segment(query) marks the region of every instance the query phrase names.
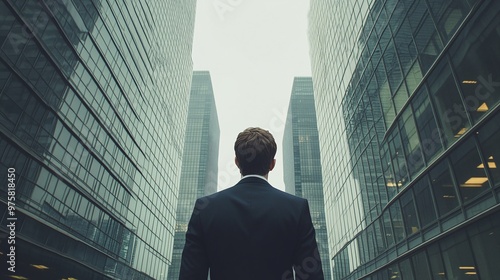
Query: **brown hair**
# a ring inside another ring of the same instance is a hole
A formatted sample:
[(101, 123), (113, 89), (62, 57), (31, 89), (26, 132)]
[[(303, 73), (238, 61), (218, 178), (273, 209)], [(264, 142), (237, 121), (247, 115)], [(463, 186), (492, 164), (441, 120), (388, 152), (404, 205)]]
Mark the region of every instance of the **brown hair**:
[(250, 174), (264, 175), (268, 173), (270, 165), (273, 160), (277, 150), (277, 146), (273, 137), (269, 131), (256, 127), (251, 127), (238, 134), (238, 136), (234, 145), (235, 154), (239, 164), (240, 171), (243, 176)]

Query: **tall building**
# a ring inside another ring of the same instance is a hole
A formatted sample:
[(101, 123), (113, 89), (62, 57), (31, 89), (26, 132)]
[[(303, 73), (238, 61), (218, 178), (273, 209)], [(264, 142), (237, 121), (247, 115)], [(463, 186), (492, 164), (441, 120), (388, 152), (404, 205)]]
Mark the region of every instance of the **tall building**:
[(500, 272), (500, 172), (496, 163), (500, 156), (500, 132), (500, 67), (500, 2), (489, 0), (407, 0), (403, 1), (389, 0), (338, 1), (312, 0), (309, 14), (309, 38), (323, 177), (325, 204), (333, 279), (495, 279)]
[(324, 207), (323, 190), (320, 155), (313, 90), (313, 83), (311, 77), (295, 77), (294, 81), (288, 110), (283, 139), (283, 151), (285, 191), (308, 200), (313, 224), (316, 232), (316, 238), (322, 263), (325, 279), (331, 279), (327, 232)]
[[(0, 180), (5, 187), (0, 188), (0, 212), (2, 226), (15, 222), (15, 229), (0, 227), (2, 252), (15, 249), (15, 269), (0, 271), (4, 279), (9, 274), (30, 279), (166, 279), (173, 247), (177, 201), (192, 71), (191, 52), (196, 1), (103, 1), (99, 0), (65, 1), (56, 0), (38, 1), (33, 0), (21, 1), (1, 0), (0, 5), (0, 157)], [(3, 253), (0, 257), (3, 264), (12, 258)], [(7, 178), (15, 189), (7, 189)], [(6, 205), (15, 200), (15, 209)], [(9, 239), (15, 233), (15, 245)]]
[(210, 74), (208, 71), (194, 71), (192, 81), (185, 141), (180, 184), (174, 246), (171, 266), (169, 268), (168, 279), (177, 280), (179, 276), (182, 252), (184, 247), (187, 228), (188, 223), (191, 217), (196, 199), (217, 192), (218, 166), (218, 157), (220, 133), (217, 114)]

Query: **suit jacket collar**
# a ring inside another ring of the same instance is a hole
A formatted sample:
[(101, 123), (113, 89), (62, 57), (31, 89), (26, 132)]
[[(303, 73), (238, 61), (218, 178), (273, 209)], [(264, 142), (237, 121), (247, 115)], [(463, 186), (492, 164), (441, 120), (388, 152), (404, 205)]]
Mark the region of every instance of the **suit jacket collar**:
[(237, 184), (237, 185), (246, 184), (262, 185), (266, 185), (271, 186), (265, 178), (262, 178), (253, 176), (249, 176), (241, 179)]

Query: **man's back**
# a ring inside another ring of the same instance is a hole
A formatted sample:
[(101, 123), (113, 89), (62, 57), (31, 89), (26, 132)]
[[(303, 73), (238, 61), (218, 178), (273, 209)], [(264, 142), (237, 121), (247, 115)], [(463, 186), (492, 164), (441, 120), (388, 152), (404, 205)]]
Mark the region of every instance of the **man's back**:
[(267, 181), (268, 173), (273, 170), (276, 163), (274, 158), (277, 148), (274, 138), (269, 131), (258, 128), (248, 128), (239, 133), (234, 145), (235, 155), (235, 163), (243, 176), (239, 183), (231, 188), (197, 200), (186, 234), (186, 242), (182, 256), (180, 275), (180, 280), (206, 280), (210, 269), (211, 280), (281, 280), (295, 279), (291, 271), (295, 271), (296, 279), (320, 280), (324, 279), (307, 200), (290, 195), (273, 188)]
[(209, 266), (212, 280), (233, 279), (241, 280), (246, 279), (293, 279), (291, 267), (295, 264), (297, 279), (323, 279), (320, 259), (318, 253), (308, 205), (306, 200), (285, 193), (274, 188), (262, 178), (249, 177), (243, 179), (233, 187), (197, 201), (186, 237), (186, 246), (184, 250), (180, 279), (206, 279), (205, 272)]

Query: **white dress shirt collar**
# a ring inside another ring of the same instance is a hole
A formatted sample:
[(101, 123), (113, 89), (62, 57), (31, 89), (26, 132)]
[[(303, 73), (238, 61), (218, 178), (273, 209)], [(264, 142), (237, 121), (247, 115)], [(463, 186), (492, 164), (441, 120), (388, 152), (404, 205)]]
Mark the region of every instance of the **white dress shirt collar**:
[(249, 177), (253, 177), (260, 178), (267, 181), (267, 180), (264, 176), (256, 174), (249, 174), (244, 176), (239, 180), (242, 180)]

